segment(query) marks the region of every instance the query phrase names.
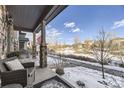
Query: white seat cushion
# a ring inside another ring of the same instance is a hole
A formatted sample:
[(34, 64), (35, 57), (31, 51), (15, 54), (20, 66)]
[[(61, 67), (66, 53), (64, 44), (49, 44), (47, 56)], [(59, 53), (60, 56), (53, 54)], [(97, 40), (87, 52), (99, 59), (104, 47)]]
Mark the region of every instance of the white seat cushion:
[(23, 66), (18, 59), (16, 59), (14, 60), (5, 62), (5, 64), (10, 71), (23, 69), (25, 68)]
[(23, 86), (19, 84), (9, 84), (2, 87), (3, 88), (23, 88)]

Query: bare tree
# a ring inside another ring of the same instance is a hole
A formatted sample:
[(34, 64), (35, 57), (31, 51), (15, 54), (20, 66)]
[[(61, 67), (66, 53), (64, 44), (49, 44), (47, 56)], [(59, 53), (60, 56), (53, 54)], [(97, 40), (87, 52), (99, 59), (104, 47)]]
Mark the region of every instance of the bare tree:
[(123, 50), (120, 49), (118, 55), (119, 58), (121, 63), (120, 66), (123, 67), (124, 67), (124, 54)]
[(73, 47), (76, 52), (77, 52), (79, 47), (78, 47), (80, 43), (80, 38), (77, 36), (74, 37), (74, 42)]
[(98, 62), (100, 62), (100, 63), (102, 66), (102, 75), (103, 79), (105, 79), (104, 70), (104, 65), (110, 61), (112, 56), (110, 56), (110, 53), (112, 45), (111, 38), (111, 34), (104, 31), (103, 27), (100, 32), (99, 30), (99, 32), (97, 38), (94, 42), (93, 46), (92, 47), (93, 54)]

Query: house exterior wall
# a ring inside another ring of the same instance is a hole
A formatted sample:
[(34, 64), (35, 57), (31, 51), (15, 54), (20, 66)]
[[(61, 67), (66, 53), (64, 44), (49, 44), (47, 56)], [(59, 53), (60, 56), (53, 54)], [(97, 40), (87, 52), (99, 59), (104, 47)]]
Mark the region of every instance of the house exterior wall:
[(113, 44), (113, 45), (117, 47), (117, 49), (124, 49), (124, 38), (116, 38), (112, 40)]

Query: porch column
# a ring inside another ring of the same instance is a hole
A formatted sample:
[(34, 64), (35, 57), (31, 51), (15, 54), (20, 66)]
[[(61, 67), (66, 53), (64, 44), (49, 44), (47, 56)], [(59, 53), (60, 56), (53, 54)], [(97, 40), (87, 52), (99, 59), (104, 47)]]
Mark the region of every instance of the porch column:
[(45, 28), (46, 22), (43, 20), (41, 23), (41, 38), (40, 51), (40, 67), (42, 68), (47, 67), (47, 50), (46, 41), (45, 36), (46, 38), (45, 33)]
[(33, 34), (33, 42), (32, 49), (33, 47), (32, 52), (32, 58), (36, 58), (36, 35), (34, 31)]

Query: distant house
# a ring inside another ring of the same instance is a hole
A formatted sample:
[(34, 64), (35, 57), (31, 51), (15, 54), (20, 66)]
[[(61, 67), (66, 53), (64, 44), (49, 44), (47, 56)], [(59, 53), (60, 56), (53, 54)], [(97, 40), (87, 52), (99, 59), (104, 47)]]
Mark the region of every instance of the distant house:
[(115, 38), (111, 40), (113, 44), (113, 45), (117, 47), (117, 49), (124, 48), (124, 38)]

